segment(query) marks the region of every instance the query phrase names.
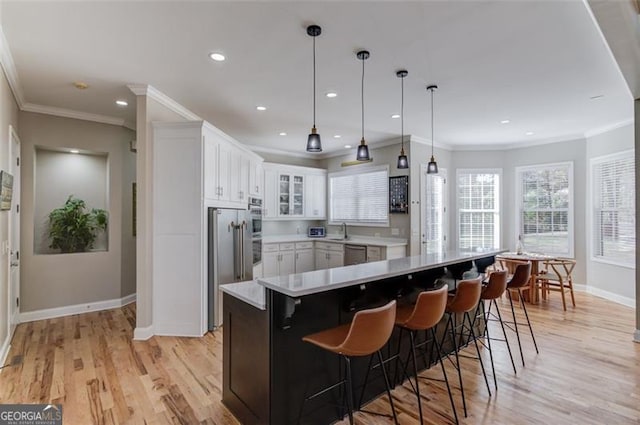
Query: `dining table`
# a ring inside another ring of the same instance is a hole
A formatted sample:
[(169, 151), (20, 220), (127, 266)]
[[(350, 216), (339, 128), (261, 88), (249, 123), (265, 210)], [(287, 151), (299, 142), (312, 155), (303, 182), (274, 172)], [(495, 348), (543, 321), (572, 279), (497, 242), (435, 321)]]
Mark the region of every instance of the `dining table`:
[(496, 262), (501, 261), (511, 273), (515, 267), (509, 265), (509, 262), (531, 262), (531, 272), (529, 284), (530, 289), (528, 298), (525, 293), (523, 296), (525, 301), (535, 304), (539, 302), (539, 296), (536, 283), (536, 280), (540, 272), (540, 263), (541, 263), (555, 259), (556, 257), (540, 253), (526, 252), (519, 253), (515, 252), (505, 252), (496, 256)]

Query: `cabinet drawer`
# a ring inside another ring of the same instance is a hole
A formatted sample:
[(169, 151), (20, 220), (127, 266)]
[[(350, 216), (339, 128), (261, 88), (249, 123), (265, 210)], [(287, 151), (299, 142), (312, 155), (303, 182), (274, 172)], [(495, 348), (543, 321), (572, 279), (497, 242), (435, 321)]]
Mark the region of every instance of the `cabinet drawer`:
[(277, 252), (279, 248), (278, 249), (278, 244), (263, 244), (263, 252), (267, 253), (268, 252)]
[(316, 248), (319, 249), (327, 250), (337, 252), (343, 252), (344, 249), (343, 244), (339, 243), (323, 242), (316, 242)]
[(296, 250), (303, 249), (309, 249), (313, 248), (313, 242), (309, 241), (310, 242), (299, 242), (295, 243), (295, 248)]
[(289, 251), (294, 250), (294, 243), (280, 243), (279, 246), (279, 250), (282, 251)]

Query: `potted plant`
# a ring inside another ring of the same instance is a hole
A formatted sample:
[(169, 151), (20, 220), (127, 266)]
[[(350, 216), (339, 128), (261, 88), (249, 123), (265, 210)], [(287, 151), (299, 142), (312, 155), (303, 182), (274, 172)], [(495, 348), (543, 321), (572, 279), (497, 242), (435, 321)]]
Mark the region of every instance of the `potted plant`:
[(63, 206), (55, 209), (49, 213), (49, 237), (51, 241), (49, 247), (53, 249), (60, 249), (61, 253), (84, 252), (92, 248), (95, 240), (99, 232), (106, 230), (108, 222), (107, 211), (95, 208), (86, 213), (86, 206), (85, 202), (70, 195)]

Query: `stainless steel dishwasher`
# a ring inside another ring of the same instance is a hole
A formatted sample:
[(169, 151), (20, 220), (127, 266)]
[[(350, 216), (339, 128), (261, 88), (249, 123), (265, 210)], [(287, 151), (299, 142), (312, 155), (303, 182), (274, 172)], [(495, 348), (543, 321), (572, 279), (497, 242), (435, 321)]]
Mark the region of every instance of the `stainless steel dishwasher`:
[(350, 265), (366, 263), (367, 261), (367, 247), (364, 245), (350, 245), (346, 244), (345, 249), (344, 266)]

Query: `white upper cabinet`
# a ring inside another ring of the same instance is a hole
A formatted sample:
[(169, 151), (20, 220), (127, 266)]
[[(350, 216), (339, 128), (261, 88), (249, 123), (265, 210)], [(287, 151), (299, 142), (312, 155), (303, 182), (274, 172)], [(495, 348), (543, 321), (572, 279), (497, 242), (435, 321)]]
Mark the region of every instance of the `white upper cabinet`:
[(306, 167), (292, 166), (282, 164), (264, 163), (264, 218), (271, 220), (302, 219), (324, 219), (326, 215), (326, 170)]
[(263, 168), (261, 159), (251, 159), (249, 162), (249, 194), (253, 197), (262, 198), (264, 194), (263, 181)]

